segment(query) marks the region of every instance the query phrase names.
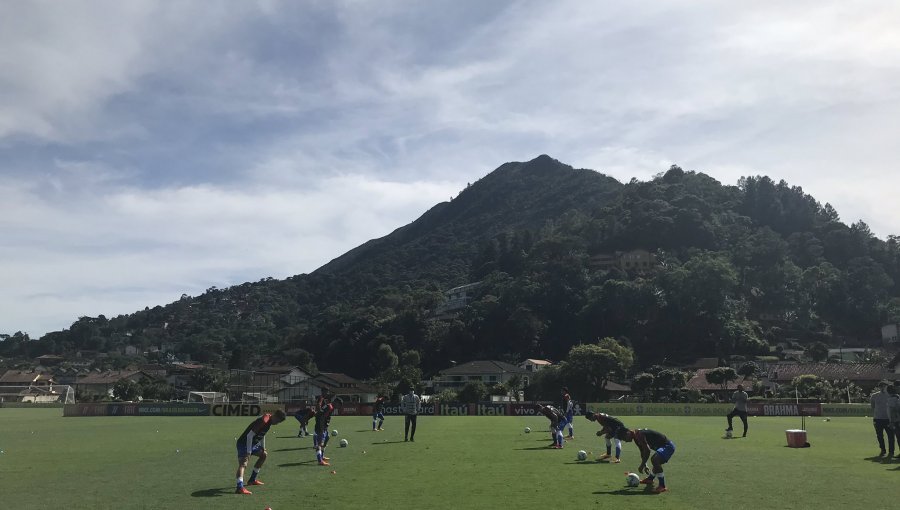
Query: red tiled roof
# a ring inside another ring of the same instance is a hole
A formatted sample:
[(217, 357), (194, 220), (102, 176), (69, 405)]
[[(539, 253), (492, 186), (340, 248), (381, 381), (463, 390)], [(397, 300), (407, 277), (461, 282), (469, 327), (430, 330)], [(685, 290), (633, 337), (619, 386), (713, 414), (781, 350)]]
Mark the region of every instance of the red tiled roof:
[(781, 363), (768, 366), (768, 374), (771, 380), (782, 382), (789, 382), (794, 378), (801, 375), (815, 375), (821, 378), (829, 380), (876, 381), (884, 379), (888, 374), (884, 365), (876, 363)]
[[(722, 385), (709, 383), (706, 379), (706, 374), (714, 369), (710, 368), (698, 369), (693, 377), (685, 383), (685, 388), (688, 389), (702, 391), (722, 391)], [(732, 390), (736, 388), (737, 384), (744, 384), (746, 386), (753, 382), (740, 375), (739, 374), (737, 379), (728, 383), (726, 387), (727, 390)]]

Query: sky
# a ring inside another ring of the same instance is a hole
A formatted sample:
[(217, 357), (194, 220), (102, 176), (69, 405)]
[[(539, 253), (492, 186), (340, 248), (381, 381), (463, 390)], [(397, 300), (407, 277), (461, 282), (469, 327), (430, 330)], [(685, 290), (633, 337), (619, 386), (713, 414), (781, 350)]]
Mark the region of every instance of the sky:
[(735, 184), (742, 175), (766, 175), (800, 187), (823, 203), (831, 203), (847, 224), (863, 219), (880, 239), (900, 232), (900, 171), (900, 3), (882, 1), (552, 1), (189, 1), (98, 0), (61, 2), (0, 0), (0, 333), (26, 332), (33, 338), (70, 326), (79, 316), (117, 316), (239, 283), (308, 273), (363, 242), (389, 234), (507, 161), (528, 161), (541, 154), (625, 180), (648, 180), (672, 164), (709, 174), (724, 184)]

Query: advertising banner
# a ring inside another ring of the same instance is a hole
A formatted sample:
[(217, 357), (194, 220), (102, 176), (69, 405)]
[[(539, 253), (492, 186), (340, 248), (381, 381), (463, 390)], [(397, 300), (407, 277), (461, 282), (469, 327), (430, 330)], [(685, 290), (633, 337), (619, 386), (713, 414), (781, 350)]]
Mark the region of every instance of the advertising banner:
[(283, 404), (252, 404), (230, 403), (224, 403), (222, 404), (210, 404), (210, 416), (224, 417), (231, 416), (259, 416), (265, 413), (271, 413), (279, 409), (284, 409)]
[(476, 405), (476, 416), (506, 416), (508, 413), (508, 403), (480, 403)]
[(615, 416), (718, 416), (727, 414), (733, 408), (733, 404), (708, 404), (686, 403), (588, 403), (587, 408), (592, 412), (601, 412)]
[(63, 416), (66, 417), (101, 416), (108, 416), (108, 410), (109, 404), (105, 403), (79, 403), (75, 404), (65, 404)]
[(776, 404), (756, 403), (747, 403), (747, 412), (752, 415), (759, 416), (822, 416), (822, 405), (818, 403), (801, 403), (797, 404), (781, 403)]
[(842, 416), (865, 417), (871, 416), (872, 412), (870, 404), (822, 404), (822, 414), (825, 416)]
[(451, 402), (449, 403), (442, 403), (437, 406), (435, 414), (442, 416), (468, 416), (475, 413), (470, 413), (470, 405), (468, 404)]
[(138, 412), (140, 416), (210, 416), (210, 405), (199, 403), (157, 403), (155, 404), (140, 404), (138, 407)]

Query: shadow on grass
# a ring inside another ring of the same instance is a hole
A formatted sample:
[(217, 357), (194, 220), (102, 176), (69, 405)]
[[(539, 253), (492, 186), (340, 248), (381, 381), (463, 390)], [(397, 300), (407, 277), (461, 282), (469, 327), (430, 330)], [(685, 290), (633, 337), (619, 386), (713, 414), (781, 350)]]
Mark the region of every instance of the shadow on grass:
[(532, 451), (545, 450), (550, 451), (555, 449), (548, 446), (539, 446), (541, 447), (537, 447), (519, 448), (518, 450)]
[(373, 445), (393, 444), (400, 443), (404, 443), (407, 441), (402, 441), (396, 440), (398, 441), (388, 441), (376, 442), (370, 443)]
[(318, 464), (316, 460), (311, 460), (305, 461), (300, 462), (290, 463), (279, 464), (278, 467), (296, 467), (300, 466), (309, 467), (318, 467)]
[(308, 447), (292, 448), (286, 448), (275, 450), (272, 451), (278, 452), (291, 451), (310, 450), (314, 449), (313, 445)]
[(633, 496), (641, 495), (642, 496), (654, 496), (659, 495), (651, 490), (635, 490), (635, 488), (624, 488), (615, 490), (607, 491), (596, 491), (592, 494), (601, 495), (599, 494), (610, 495)]
[(586, 461), (574, 461), (562, 463), (568, 465), (578, 465), (593, 466), (609, 464), (608, 462), (596, 461), (584, 460)]
[(299, 436), (293, 435), (289, 435), (287, 436), (276, 436), (276, 438), (283, 439), (294, 438), (301, 439), (304, 437), (308, 437), (306, 436)]
[(871, 456), (863, 459), (866, 460), (870, 461), (874, 463), (884, 463), (885, 457), (881, 456)]
[(195, 491), (190, 495), (193, 497), (218, 497), (233, 493), (235, 488), (230, 487), (228, 488), (214, 488)]

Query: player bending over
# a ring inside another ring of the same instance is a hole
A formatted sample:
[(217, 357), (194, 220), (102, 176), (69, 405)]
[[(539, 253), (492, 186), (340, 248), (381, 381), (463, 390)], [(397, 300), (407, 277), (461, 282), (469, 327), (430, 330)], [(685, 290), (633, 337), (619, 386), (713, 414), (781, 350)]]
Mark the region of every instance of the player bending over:
[(551, 405), (544, 406), (540, 404), (536, 404), (539, 413), (550, 419), (550, 429), (553, 440), (553, 444), (550, 445), (551, 448), (563, 448), (563, 437), (562, 430), (565, 422), (565, 418), (561, 411)]
[(307, 428), (309, 421), (315, 414), (315, 410), (311, 408), (302, 408), (294, 413), (294, 416), (298, 421), (301, 427), (298, 433), (297, 437), (308, 436), (309, 434)]
[[(659, 486), (654, 492), (659, 493), (667, 491), (662, 465), (667, 463), (675, 451), (675, 445), (664, 434), (648, 429), (638, 429), (630, 430), (623, 428), (616, 433), (618, 438), (627, 442), (633, 442), (640, 448), (642, 461), (638, 471), (649, 475), (639, 483), (652, 487), (656, 476), (659, 480)], [(650, 459), (653, 467), (652, 472), (647, 468), (647, 460)]]
[(601, 426), (601, 430), (596, 433), (598, 437), (602, 436), (605, 437), (606, 453), (600, 457), (600, 461), (611, 457), (612, 444), (612, 440), (615, 439), (615, 456), (612, 463), (620, 463), (621, 455), (621, 440), (615, 437), (619, 429), (626, 429), (625, 425), (617, 418), (603, 413), (592, 413), (586, 410), (584, 415), (588, 420), (597, 422)]
[(244, 485), (243, 476), (251, 455), (258, 457), (247, 485), (263, 485), (262, 481), (258, 480), (258, 474), (267, 457), (267, 452), (265, 448), (265, 436), (271, 426), (283, 422), (286, 418), (284, 411), (278, 410), (273, 414), (265, 414), (252, 422), (237, 439), (237, 453), (239, 465), (236, 474), (237, 481), (236, 494), (252, 494)]

